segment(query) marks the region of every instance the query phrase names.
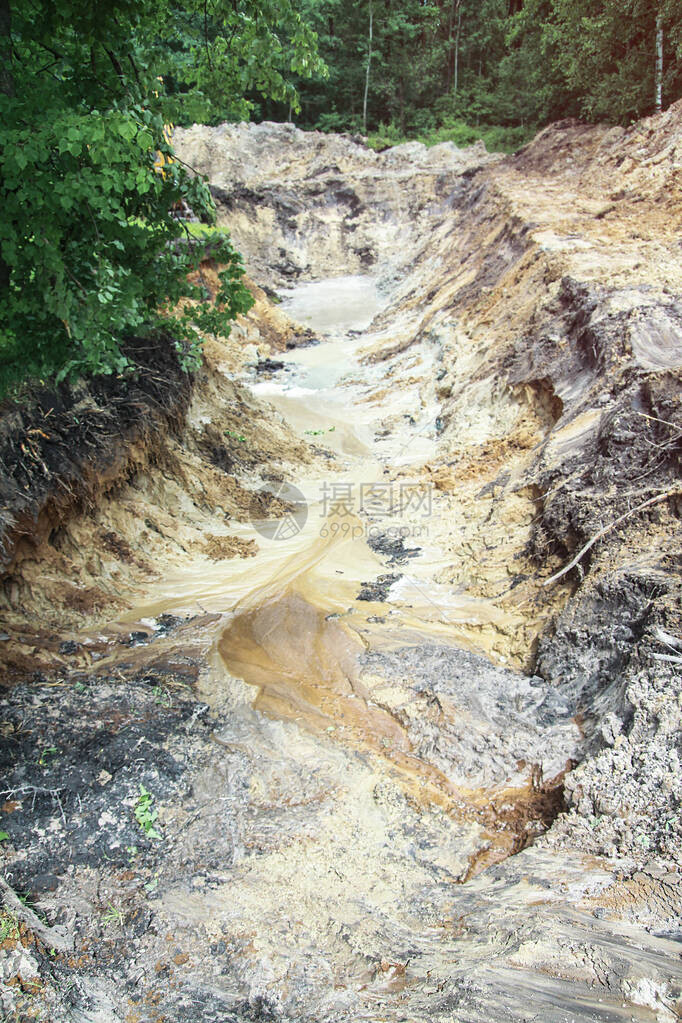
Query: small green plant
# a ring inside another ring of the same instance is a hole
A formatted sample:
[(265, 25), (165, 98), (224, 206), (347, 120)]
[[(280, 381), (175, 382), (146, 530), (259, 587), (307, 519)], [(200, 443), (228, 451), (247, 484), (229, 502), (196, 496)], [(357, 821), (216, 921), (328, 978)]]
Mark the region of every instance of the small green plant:
[(159, 811), (153, 807), (153, 797), (143, 784), (139, 785), (140, 794), (135, 805), (134, 811), (135, 817), (139, 825), (147, 836), (151, 838), (160, 839), (161, 835), (154, 826)]
[(0, 831), (0, 842), (6, 841), (9, 840), (10, 836), (7, 832), (3, 830), (4, 831)]
[(228, 429), (224, 429), (224, 436), (230, 437), (236, 440), (241, 443), (245, 443), (247, 438), (243, 435)]
[(311, 430), (304, 431), (305, 435), (310, 436), (319, 436), (324, 434), (329, 433), (335, 432), (335, 425), (327, 429)]
[(102, 921), (105, 926), (108, 926), (114, 924), (122, 925), (124, 921), (124, 915), (120, 908), (115, 907), (110, 903), (108, 903), (108, 908), (103, 916)]
[(77, 681), (74, 685), (74, 691), (78, 693), (78, 694), (82, 694), (87, 691), (87, 686), (81, 681)]
[(157, 705), (168, 708), (172, 707), (173, 702), (171, 693), (161, 686), (155, 686), (153, 689), (153, 694)]
[(43, 749), (39, 757), (37, 762), (40, 767), (45, 768), (49, 767), (49, 759), (58, 755), (60, 751), (56, 746), (51, 746)]
[(20, 936), (18, 922), (17, 918), (9, 912), (4, 911), (0, 913), (0, 943), (9, 939), (14, 940), (18, 940)]

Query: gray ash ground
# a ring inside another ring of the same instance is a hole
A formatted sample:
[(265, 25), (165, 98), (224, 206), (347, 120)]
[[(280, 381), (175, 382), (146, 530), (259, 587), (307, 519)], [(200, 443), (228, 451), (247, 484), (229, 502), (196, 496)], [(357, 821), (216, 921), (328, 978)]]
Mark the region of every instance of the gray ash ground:
[(176, 755), (168, 749), (170, 737), (189, 721), (199, 728), (203, 706), (180, 695), (188, 689), (175, 676), (169, 689), (161, 676), (155, 675), (125, 681), (114, 678), (85, 682), (81, 679), (19, 685), (8, 694), (3, 709), (4, 742), (0, 751), (0, 796), (15, 807), (2, 823), (18, 853), (9, 872), (9, 881), (19, 889), (39, 894), (46, 884), (76, 864), (100, 866), (105, 859), (113, 867), (127, 866), (130, 846), (136, 846), (144, 856), (154, 856), (159, 843), (144, 837), (131, 810), (143, 784), (161, 800), (171, 793), (187, 766), (179, 746)]
[[(190, 677), (156, 671), (125, 678), (119, 668), (115, 677), (88, 678), (79, 672), (51, 681), (44, 679), (18, 685), (3, 696), (0, 792), (3, 802), (3, 827), (8, 836), (2, 846), (5, 878), (51, 925), (62, 924), (75, 939), (76, 956), (55, 955), (38, 943), (22, 949), (21, 942), (5, 941), (4, 979), (14, 984), (0, 989), (6, 1020), (87, 1019), (92, 997), (88, 968), (73, 970), (89, 960), (91, 972), (110, 974), (128, 960), (132, 943), (148, 931), (153, 917), (148, 904), (164, 854), (164, 827), (156, 825), (160, 838), (149, 837), (134, 816), (143, 786), (152, 796), (152, 808), (181, 789), (200, 740), (206, 741), (208, 708), (193, 696)], [(114, 906), (107, 896), (107, 878), (128, 877), (126, 904)]]

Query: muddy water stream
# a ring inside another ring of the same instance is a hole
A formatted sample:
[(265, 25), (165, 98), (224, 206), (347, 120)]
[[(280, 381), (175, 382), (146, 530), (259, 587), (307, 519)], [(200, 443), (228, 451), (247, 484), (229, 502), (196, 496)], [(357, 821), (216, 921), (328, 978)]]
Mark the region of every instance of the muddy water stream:
[[(392, 1021), (458, 1020), (457, 1001), (475, 977), (484, 1001), (468, 1019), (629, 1020), (623, 1001), (611, 998), (606, 1016), (590, 991), (575, 996), (571, 975), (553, 974), (554, 950), (568, 940), (589, 941), (598, 958), (613, 939), (576, 915), (572, 905), (605, 882), (600, 865), (562, 859), (534, 844), (562, 807), (562, 776), (580, 755), (581, 732), (561, 697), (540, 678), (529, 678), (505, 659), (499, 635), (515, 628), (514, 613), (437, 580), (446, 561), (444, 517), (452, 507), (426, 488), (421, 467), (436, 452), (438, 404), (429, 388), (435, 355), (426, 343), (410, 354), (409, 379), (362, 357), (385, 327), (375, 282), (355, 277), (303, 284), (286, 296), (284, 310), (317, 333), (321, 343), (283, 355), (286, 366), (266, 379), (251, 378), (251, 389), (317, 449), (319, 458), (290, 484), (268, 484), (290, 507), (279, 519), (228, 524), (230, 532), (258, 544), (256, 557), (215, 563), (200, 557), (165, 578), (127, 620), (148, 622), (163, 612), (200, 614), (209, 669), (200, 676), (201, 692), (221, 723), (212, 733), (212, 751), (196, 767), (188, 803), (162, 820), (175, 839), (159, 909), (169, 933), (197, 936), (230, 951), (220, 994), (264, 1008), (263, 1018)], [(626, 953), (630, 962), (638, 962), (639, 945)], [(525, 1016), (529, 999), (540, 1014)]]
[[(295, 479), (295, 487), (271, 485), (278, 495), (293, 502), (292, 515), (279, 522), (229, 523), (232, 534), (258, 541), (258, 556), (243, 562), (213, 563), (200, 559), (168, 577), (135, 616), (201, 609), (226, 615), (231, 621), (294, 592), (328, 616), (341, 616), (356, 636), (373, 632), (373, 641), (420, 635), (455, 640), (484, 651), (492, 649), (496, 626), (509, 618), (491, 603), (437, 584), (433, 578), (446, 561), (437, 543), (439, 509), (430, 490), (408, 469), (420, 466), (436, 449), (436, 404), (416, 422), (384, 439), (380, 428), (387, 416), (402, 412), (406, 402), (398, 380), (378, 404), (366, 401), (380, 380), (377, 368), (361, 364), (366, 329), (383, 304), (373, 280), (356, 276), (302, 284), (288, 294), (282, 308), (298, 321), (314, 329), (322, 343), (285, 354), (286, 367), (269, 380), (254, 382), (252, 392), (269, 402), (298, 434), (320, 448), (328, 460), (324, 473), (304, 471)], [(401, 542), (411, 556), (399, 557), (394, 571), (387, 568), (385, 556), (375, 552), (377, 538)], [(395, 579), (378, 600), (372, 600), (370, 583), (381, 575)], [(373, 619), (385, 616), (389, 628), (370, 629)], [(399, 484), (392, 479), (391, 469), (402, 468)], [(421, 369), (425, 376), (430, 368), (426, 356)], [(220, 645), (227, 658), (227, 641)]]
[[(493, 604), (437, 584), (433, 579), (446, 560), (437, 542), (440, 507), (415, 470), (436, 450), (436, 404), (422, 412), (417, 423), (409, 413), (411, 395), (403, 393), (398, 380), (380, 402), (368, 402), (380, 379), (380, 370), (360, 362), (367, 342), (363, 332), (383, 305), (373, 281), (359, 276), (302, 284), (288, 295), (282, 307), (293, 317), (316, 331), (322, 343), (285, 354), (286, 368), (269, 380), (252, 383), (253, 392), (271, 404), (299, 435), (317, 446), (327, 458), (325, 471), (304, 469), (296, 478), (295, 487), (271, 485), (271, 490), (294, 502), (292, 523), (283, 520), (283, 529), (271, 522), (230, 523), (231, 534), (258, 541), (258, 556), (242, 562), (214, 563), (200, 558), (169, 576), (126, 620), (172, 611), (204, 610), (234, 617), (295, 590), (327, 615), (344, 615), (360, 631), (367, 629), (367, 620), (382, 614), (388, 616), (392, 633), (400, 629), (405, 634), (424, 628), (430, 635), (457, 640), (481, 650), (493, 650), (495, 626), (510, 618)], [(394, 571), (395, 582), (379, 602), (356, 598), (366, 582), (388, 573), (385, 560), (366, 541), (379, 537), (400, 541), (413, 556)], [(400, 415), (411, 424), (384, 437), (381, 428), (387, 417)], [(430, 368), (427, 354), (420, 369), (425, 377)], [(399, 484), (391, 476), (396, 466), (401, 470)]]
[[(249, 701), (257, 712), (333, 738), (346, 748), (371, 755), (400, 789), (421, 805), (437, 807), (459, 819), (466, 875), (524, 845), (528, 817), (541, 819), (557, 804), (538, 794), (513, 759), (490, 786), (485, 769), (471, 782), (465, 769), (453, 772), (436, 758), (420, 754), (424, 729), (409, 720), (412, 711), (399, 710), (407, 679), (374, 675), (365, 662), (368, 656), (441, 644), (446, 648), (492, 653), (501, 626), (510, 626), (510, 616), (491, 603), (433, 581), (445, 559), (438, 544), (440, 507), (415, 471), (436, 450), (436, 404), (414, 417), (397, 380), (389, 392), (379, 388), (380, 371), (362, 361), (371, 322), (383, 305), (374, 280), (355, 276), (302, 284), (287, 294), (282, 308), (295, 320), (313, 329), (321, 342), (286, 354), (284, 369), (252, 385), (253, 392), (270, 403), (298, 434), (316, 444), (327, 457), (327, 471), (300, 474), (294, 484), (271, 488), (292, 507), (281, 520), (229, 526), (243, 539), (257, 539), (259, 553), (246, 561), (215, 564), (201, 560), (170, 576), (134, 617), (146, 619), (164, 612), (206, 612), (220, 616), (212, 656), (213, 670), (205, 690), (210, 701), (221, 701), (231, 678), (251, 687)], [(470, 718), (465, 693), (459, 695), (445, 714)], [(385, 438), (381, 426), (388, 416), (400, 417), (406, 425)], [(427, 350), (418, 369), (425, 376), (432, 370)], [(567, 761), (553, 757), (553, 774), (560, 774)], [(367, 401), (375, 391), (381, 400)]]

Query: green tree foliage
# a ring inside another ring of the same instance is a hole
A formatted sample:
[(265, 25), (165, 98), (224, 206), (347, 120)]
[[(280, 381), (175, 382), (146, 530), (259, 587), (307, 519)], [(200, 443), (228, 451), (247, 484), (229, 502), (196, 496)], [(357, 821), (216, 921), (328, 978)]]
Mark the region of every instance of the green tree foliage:
[[(570, 94), (578, 113), (591, 119), (624, 123), (652, 112), (655, 104), (656, 32), (659, 18), (664, 41), (664, 73), (662, 87), (664, 102), (670, 102), (679, 97), (682, 90), (682, 2), (678, 0), (566, 0), (552, 0), (551, 9), (543, 20), (540, 38), (540, 50), (557, 75), (554, 86), (555, 104), (559, 102), (561, 94)], [(537, 14), (537, 0), (529, 0), (518, 19), (521, 32), (527, 32)]]
[[(509, 138), (525, 127), (533, 128), (559, 117), (577, 116), (623, 123), (652, 112), (655, 106), (656, 28), (658, 18), (664, 41), (663, 105), (682, 96), (682, 0), (373, 0), (373, 53), (369, 94), (369, 125), (387, 139), (411, 135), (437, 138), (462, 136), (469, 127), (504, 126)], [(319, 35), (320, 52), (329, 67), (329, 77), (299, 83), (304, 126), (359, 130), (366, 68), (370, 0), (348, 4), (338, 0), (303, 0), (304, 15)], [(281, 106), (267, 106), (268, 115), (286, 115)]]
[[(495, 124), (513, 126), (536, 121), (539, 105), (533, 92), (541, 87), (535, 52), (510, 62), (512, 50), (508, 37), (515, 18), (509, 0), (372, 0), (373, 22), (372, 66), (369, 93), (369, 123), (372, 128), (394, 124), (397, 135), (427, 133), (439, 127), (461, 128), (463, 122), (473, 125)], [(302, 103), (302, 124), (329, 129), (360, 129), (368, 51), (369, 0), (347, 5), (340, 0), (304, 0), (303, 12), (319, 36), (319, 49), (330, 71), (327, 79), (315, 76), (308, 82), (298, 82)], [(283, 108), (270, 104), (266, 113), (277, 116)]]
[(158, 22), (154, 59), (157, 72), (163, 76), (167, 94), (165, 112), (175, 123), (216, 123), (223, 120), (248, 120), (257, 103), (257, 97), (264, 97), (286, 104), (297, 111), (300, 103), (292, 78), (302, 82), (314, 72), (324, 79), (327, 70), (317, 54), (316, 35), (308, 21), (290, 0), (242, 0), (210, 2), (195, 0), (195, 3), (169, 4), (167, 17)]
[[(440, 49), (439, 30), (439, 5), (433, 0), (372, 0), (373, 13), (372, 63), (369, 93), (370, 124), (393, 120), (404, 128), (410, 128), (437, 95), (439, 67), (436, 51)], [(319, 51), (328, 69), (326, 77), (314, 74), (309, 85), (301, 81), (296, 82), (302, 103), (302, 119), (305, 124), (318, 123), (329, 130), (361, 127), (369, 44), (369, 0), (350, 4), (341, 0), (303, 0), (302, 13), (318, 37)], [(275, 113), (282, 108), (268, 105), (265, 112)]]
[[(225, 233), (210, 237), (212, 256), (225, 265), (218, 307), (208, 302), (201, 288), (188, 282), (187, 274), (199, 264), (207, 239), (198, 244), (173, 213), (183, 201), (209, 224), (216, 215), (207, 185), (173, 158), (163, 127), (173, 114), (210, 116), (215, 107), (246, 112), (245, 92), (256, 91), (281, 99), (292, 94), (285, 75), (292, 67), (300, 75), (321, 67), (314, 53), (314, 37), (288, 0), (266, 3), (244, 0), (208, 3), (191, 0), (181, 6), (165, 0), (106, 0), (95, 4), (73, 0), (0, 0), (0, 203), (0, 389), (22, 378), (125, 370), (121, 344), (126, 335), (153, 332), (163, 321), (190, 362), (200, 346), (197, 330), (228, 333), (230, 320), (250, 306), (251, 298), (241, 282), (242, 264)], [(158, 152), (164, 155), (163, 173), (158, 169)]]

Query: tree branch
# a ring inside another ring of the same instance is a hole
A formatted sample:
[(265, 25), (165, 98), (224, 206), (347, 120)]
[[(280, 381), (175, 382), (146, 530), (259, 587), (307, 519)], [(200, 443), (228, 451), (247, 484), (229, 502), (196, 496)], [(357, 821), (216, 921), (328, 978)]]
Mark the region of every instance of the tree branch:
[(127, 92), (127, 83), (120, 63), (114, 53), (110, 49), (105, 46), (103, 47), (113, 66), (117, 76), (126, 90)]
[(645, 509), (663, 501), (669, 497), (682, 492), (675, 487), (646, 501), (625, 513), (603, 528), (583, 546), (576, 556), (561, 570), (542, 583), (543, 587), (550, 586), (561, 578), (577, 565), (583, 556), (596, 542), (626, 519)]
[(142, 89), (142, 85), (138, 69), (132, 56), (129, 52), (127, 56), (132, 68), (138, 85), (140, 89)]

